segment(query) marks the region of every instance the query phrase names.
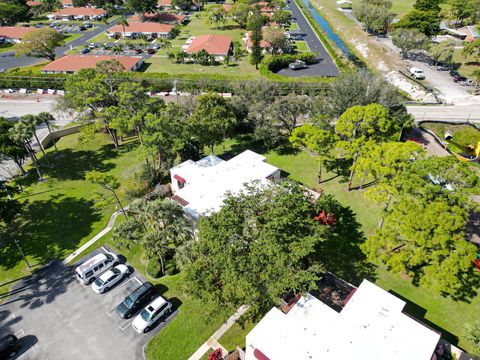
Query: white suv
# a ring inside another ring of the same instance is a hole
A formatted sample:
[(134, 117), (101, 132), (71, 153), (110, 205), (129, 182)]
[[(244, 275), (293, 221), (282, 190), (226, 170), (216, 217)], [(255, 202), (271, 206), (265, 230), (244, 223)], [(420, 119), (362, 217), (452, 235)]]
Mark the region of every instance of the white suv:
[(416, 79), (422, 80), (420, 79), (425, 79), (425, 75), (423, 71), (420, 69), (413, 67), (409, 69), (410, 74)]
[(172, 308), (172, 304), (161, 297), (158, 297), (142, 310), (140, 314), (136, 316), (132, 323), (132, 326), (135, 331), (139, 333), (145, 333), (149, 331), (154, 323), (162, 317), (162, 316), (170, 314)]

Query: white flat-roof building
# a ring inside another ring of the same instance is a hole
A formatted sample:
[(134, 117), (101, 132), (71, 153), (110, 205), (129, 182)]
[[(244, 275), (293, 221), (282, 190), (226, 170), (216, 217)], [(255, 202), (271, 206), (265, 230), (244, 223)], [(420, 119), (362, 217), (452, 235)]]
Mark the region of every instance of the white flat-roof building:
[(276, 308), (271, 309), (246, 337), (246, 360), (278, 360), (282, 359), (313, 360), (332, 360), (347, 359), (370, 360), (430, 360), (439, 341), (440, 335), (402, 312), (405, 302), (368, 281), (364, 280), (339, 313), (309, 294), (303, 295), (287, 314)]
[(266, 158), (250, 150), (247, 150), (227, 161), (212, 155), (206, 157), (196, 162), (188, 160), (170, 169), (172, 191), (174, 195), (173, 199), (183, 206), (186, 213), (194, 218), (211, 211), (218, 211), (222, 205), (227, 193), (238, 193), (243, 189), (245, 184), (256, 180), (265, 182), (270, 179), (280, 179), (280, 173), (279, 169), (265, 162)]

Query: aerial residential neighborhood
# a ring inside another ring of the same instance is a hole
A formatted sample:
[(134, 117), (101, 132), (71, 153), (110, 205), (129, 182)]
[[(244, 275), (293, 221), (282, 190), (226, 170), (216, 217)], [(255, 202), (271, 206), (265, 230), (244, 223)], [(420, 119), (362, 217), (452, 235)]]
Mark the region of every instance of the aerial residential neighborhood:
[(0, 0), (0, 359), (161, 360), (480, 360), (480, 0), (194, 0)]

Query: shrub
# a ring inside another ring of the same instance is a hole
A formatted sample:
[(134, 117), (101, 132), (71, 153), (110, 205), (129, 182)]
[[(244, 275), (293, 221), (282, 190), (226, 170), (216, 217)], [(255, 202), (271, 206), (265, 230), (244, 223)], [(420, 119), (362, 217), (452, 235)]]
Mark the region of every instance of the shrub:
[(208, 355), (208, 360), (222, 360), (223, 358), (222, 350), (219, 348), (215, 350)]
[(168, 260), (165, 263), (165, 275), (173, 275), (177, 273), (176, 263), (174, 259), (173, 258)]
[(160, 277), (161, 273), (161, 267), (160, 263), (158, 259), (154, 258), (155, 259), (150, 259), (147, 265), (146, 270), (147, 274), (153, 278), (157, 278)]
[(272, 72), (276, 72), (283, 68), (286, 68), (291, 63), (297, 60), (301, 60), (308, 64), (314, 63), (316, 58), (316, 54), (309, 52), (303, 52), (305, 53), (293, 54), (289, 54), (273, 56), (269, 56), (265, 57), (261, 64), (265, 65), (268, 69), (268, 70)]

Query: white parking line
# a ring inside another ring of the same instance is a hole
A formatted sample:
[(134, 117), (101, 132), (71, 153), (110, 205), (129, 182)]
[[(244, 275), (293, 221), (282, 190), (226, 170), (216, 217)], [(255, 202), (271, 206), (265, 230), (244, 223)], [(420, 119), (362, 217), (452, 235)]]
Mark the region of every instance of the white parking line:
[(119, 324), (119, 328), (122, 332), (123, 331), (128, 328), (133, 321), (133, 319), (131, 319), (124, 321), (120, 326)]
[(116, 318), (113, 316), (116, 312), (116, 310), (114, 310), (110, 312), (107, 312), (107, 316), (109, 316), (111, 318)]
[(13, 312), (12, 314), (5, 319), (1, 322), (0, 323), (0, 327), (1, 327), (9, 321), (10, 321), (10, 319), (11, 317), (13, 321), (15, 318), (15, 316)]
[(23, 335), (24, 334), (24, 330), (22, 329), (21, 329), (15, 333), (13, 334), (17, 337), (19, 337)]

